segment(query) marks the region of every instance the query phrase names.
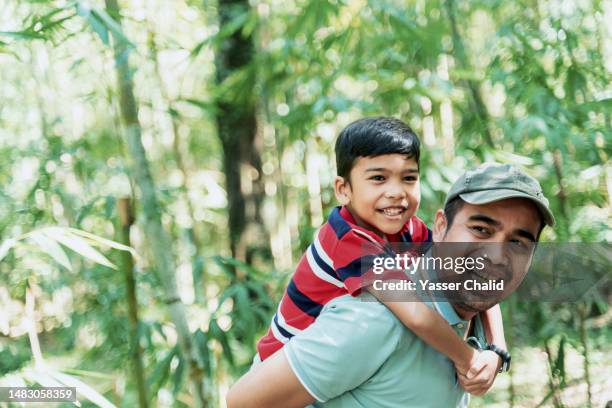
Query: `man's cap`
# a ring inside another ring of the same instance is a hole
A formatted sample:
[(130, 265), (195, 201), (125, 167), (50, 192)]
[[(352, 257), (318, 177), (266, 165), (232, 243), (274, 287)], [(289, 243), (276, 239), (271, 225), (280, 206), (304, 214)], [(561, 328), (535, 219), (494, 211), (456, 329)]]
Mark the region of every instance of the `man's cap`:
[(452, 200), (458, 196), (466, 202), (475, 205), (481, 205), (509, 198), (525, 198), (531, 200), (538, 208), (546, 224), (553, 227), (556, 221), (549, 207), (549, 202), (543, 193), (539, 182), (514, 165), (494, 163), (485, 163), (474, 169), (466, 172), (455, 182), (447, 194), (445, 202), (445, 206)]

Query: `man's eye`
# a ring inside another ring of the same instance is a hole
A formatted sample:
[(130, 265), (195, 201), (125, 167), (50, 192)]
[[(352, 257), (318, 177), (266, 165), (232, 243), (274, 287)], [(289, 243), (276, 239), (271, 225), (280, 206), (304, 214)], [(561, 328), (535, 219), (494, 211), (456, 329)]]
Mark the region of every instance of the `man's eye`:
[(527, 249), (528, 245), (524, 242), (520, 240), (516, 239), (510, 241), (513, 245), (515, 247), (522, 250)]
[(487, 228), (482, 226), (472, 226), (471, 229), (476, 232), (480, 234), (488, 234), (489, 232)]

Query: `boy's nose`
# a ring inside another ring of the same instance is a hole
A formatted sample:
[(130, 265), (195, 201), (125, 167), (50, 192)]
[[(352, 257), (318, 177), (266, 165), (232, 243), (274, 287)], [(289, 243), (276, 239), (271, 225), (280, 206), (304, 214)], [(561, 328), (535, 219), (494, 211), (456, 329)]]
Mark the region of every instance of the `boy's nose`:
[(387, 190), (386, 190), (385, 194), (387, 198), (403, 198), (406, 194), (405, 190), (403, 189), (401, 185), (397, 184), (392, 184), (394, 185), (389, 185)]

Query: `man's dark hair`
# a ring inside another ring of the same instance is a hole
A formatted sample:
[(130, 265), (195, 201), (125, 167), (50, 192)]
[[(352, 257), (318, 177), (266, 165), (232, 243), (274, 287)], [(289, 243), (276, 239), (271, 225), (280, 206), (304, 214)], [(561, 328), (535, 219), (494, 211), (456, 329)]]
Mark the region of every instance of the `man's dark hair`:
[[(465, 201), (458, 196), (447, 203), (444, 208), (444, 213), (447, 221), (447, 225), (446, 230), (448, 231), (451, 227), (453, 222), (456, 215), (461, 209), (464, 205)], [(539, 209), (538, 210), (540, 217), (540, 226), (536, 238), (538, 242), (542, 231), (545, 226), (544, 219)]]
[(388, 117), (378, 117), (374, 118), (366, 118), (355, 121), (344, 128), (338, 137), (335, 146), (337, 170), (339, 176), (349, 179), (350, 172), (357, 158), (362, 157), (374, 157), (387, 154), (402, 154), (414, 159), (418, 166), (420, 157), (420, 141), (411, 128), (399, 119)]

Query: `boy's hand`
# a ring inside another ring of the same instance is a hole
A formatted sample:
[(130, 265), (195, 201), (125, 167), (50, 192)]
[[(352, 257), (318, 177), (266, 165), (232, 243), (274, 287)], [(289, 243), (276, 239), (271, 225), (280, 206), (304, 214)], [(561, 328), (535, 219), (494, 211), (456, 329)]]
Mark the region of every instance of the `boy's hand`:
[(468, 375), (468, 372), (474, 367), (475, 367), (480, 357), (481, 351), (468, 346), (467, 348), (470, 352), (469, 359), (464, 361), (459, 361), (455, 362), (455, 368), (458, 374), (462, 374), (464, 376), (469, 376), (470, 378), (476, 375), (480, 370), (472, 370), (472, 374)]
[(470, 394), (477, 396), (482, 396), (490, 389), (495, 379), (501, 364), (501, 359), (496, 353), (486, 350), (478, 353), (478, 357), (475, 362), (466, 373), (457, 372), (459, 382), (463, 389)]

